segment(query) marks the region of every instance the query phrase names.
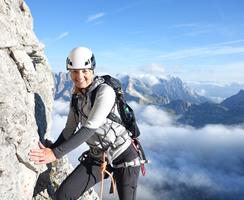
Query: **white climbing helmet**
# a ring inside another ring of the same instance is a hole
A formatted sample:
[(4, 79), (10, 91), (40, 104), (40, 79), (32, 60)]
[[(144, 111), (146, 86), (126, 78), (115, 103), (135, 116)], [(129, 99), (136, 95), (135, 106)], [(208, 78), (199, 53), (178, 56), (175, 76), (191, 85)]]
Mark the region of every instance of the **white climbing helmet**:
[(67, 70), (74, 69), (90, 69), (94, 70), (96, 64), (94, 55), (93, 54), (91, 50), (85, 47), (77, 47), (72, 50), (67, 58), (66, 62), (66, 66)]

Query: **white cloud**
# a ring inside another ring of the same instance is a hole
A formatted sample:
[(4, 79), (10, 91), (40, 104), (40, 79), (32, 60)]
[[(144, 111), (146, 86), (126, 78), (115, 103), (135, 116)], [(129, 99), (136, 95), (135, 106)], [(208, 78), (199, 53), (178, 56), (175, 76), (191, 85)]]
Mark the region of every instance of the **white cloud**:
[(101, 13), (97, 13), (93, 15), (88, 17), (87, 20), (87, 22), (92, 22), (101, 18), (105, 16), (107, 14), (103, 12), (99, 12)]
[(196, 66), (197, 65), (189, 65), (183, 69), (183, 67), (181, 70), (177, 75), (186, 80), (191, 81), (206, 81), (218, 82), (222, 84), (238, 83), (242, 85), (243, 81), (244, 67), (244, 62), (228, 62), (230, 63), (220, 64), (210, 65), (206, 64), (204, 65), (200, 64)]
[(173, 52), (161, 54), (159, 57), (162, 60), (169, 60), (182, 59), (199, 56), (209, 56), (224, 55), (235, 54), (244, 53), (244, 47), (242, 43), (244, 42), (243, 38), (239, 40), (232, 41), (228, 41), (220, 43), (211, 44), (206, 47), (201, 47), (184, 49)]
[[(141, 116), (139, 118), (142, 122), (146, 122), (151, 125), (155, 126), (166, 125), (171, 124), (171, 120), (172, 121), (168, 114), (164, 111), (158, 109), (154, 106), (147, 106), (137, 115)], [(152, 116), (156, 116), (157, 117), (152, 117)]]
[[(242, 128), (238, 127), (229, 127), (218, 125), (210, 125), (200, 129), (184, 126), (177, 126), (173, 125), (173, 119), (164, 112), (153, 106), (143, 106), (131, 101), (130, 104), (135, 110), (141, 132), (140, 138), (147, 156), (152, 163), (146, 166), (147, 174), (145, 177), (140, 177), (137, 198), (143, 200), (153, 199), (156, 200), (166, 199), (170, 200), (183, 200), (187, 196), (187, 200), (205, 199), (228, 200), (230, 199), (241, 200), (244, 194), (244, 171), (243, 167), (244, 161), (244, 132)], [(63, 113), (67, 113), (67, 105), (56, 101), (59, 105), (55, 106), (53, 117), (55, 130), (63, 126), (65, 119)], [(81, 153), (88, 147), (82, 146), (71, 153), (69, 156), (73, 164), (77, 164), (77, 159)]]
[(150, 74), (142, 74), (138, 75), (137, 73), (137, 77), (142, 80), (142, 82), (146, 83), (147, 85), (152, 86), (158, 84), (159, 82), (158, 78)]
[(60, 40), (69, 35), (69, 32), (64, 32), (62, 33), (55, 38), (55, 41)]
[(164, 66), (161, 64), (155, 63), (154, 63), (150, 64), (151, 65), (141, 67), (141, 70), (148, 74), (148, 73), (151, 74), (159, 76), (165, 76), (166, 74), (166, 72)]
[(61, 101), (55, 101), (53, 107), (52, 117), (53, 123), (52, 121), (51, 137), (55, 140), (56, 140), (65, 126), (68, 113), (69, 107), (69, 103)]
[(237, 47), (225, 46), (219, 46), (215, 47), (206, 47), (194, 48), (184, 49), (177, 51), (169, 53), (162, 54), (158, 57), (162, 60), (168, 60), (183, 59), (191, 57), (201, 56), (209, 56), (224, 55), (242, 53), (244, 53), (244, 46)]
[[(212, 81), (225, 82), (225, 83), (234, 81), (243, 82), (243, 78), (242, 74), (244, 73), (243, 61), (240, 55), (244, 54), (244, 40), (233, 40), (220, 43), (215, 43), (203, 46), (181, 49), (174, 51), (166, 51), (164, 52), (159, 50), (147, 48), (138, 48), (136, 44), (118, 44), (116, 48), (105, 51), (99, 53), (103, 60), (101, 61), (105, 67), (109, 67), (111, 71), (119, 73), (133, 73), (136, 75), (140, 73), (150, 74), (160, 76), (165, 76), (169, 74), (180, 77), (186, 81)], [(129, 55), (128, 52), (132, 52)]]
[(68, 103), (64, 101), (55, 101), (53, 105), (53, 109), (55, 114), (63, 115), (67, 115), (69, 110), (69, 103)]
[[(141, 184), (145, 187), (154, 188), (152, 195), (158, 197), (154, 199), (170, 198), (168, 199), (184, 199), (184, 195), (187, 195), (189, 200), (200, 199), (207, 195), (211, 199), (230, 199), (230, 195), (234, 199), (240, 199), (240, 195), (244, 196), (244, 179), (243, 175), (244, 150), (243, 146), (244, 138), (244, 134), (243, 129), (236, 127), (229, 128), (224, 126), (208, 126), (199, 130), (188, 127), (176, 127), (171, 124), (153, 125), (150, 120), (140, 124), (142, 133), (141, 140), (145, 147), (148, 157), (153, 161), (148, 167), (149, 175), (141, 179)], [(159, 116), (152, 113), (152, 116), (156, 121)], [(156, 172), (157, 178), (151, 174)], [(147, 199), (140, 195), (139, 199)]]
[[(236, 199), (240, 200), (244, 193), (244, 179), (243, 175), (244, 171), (243, 167), (244, 161), (244, 132), (242, 128), (236, 127), (227, 127), (219, 125), (210, 125), (200, 129), (184, 126), (177, 126), (173, 125), (173, 119), (169, 120), (170, 116), (153, 106), (142, 106), (134, 103), (133, 101), (132, 106), (136, 112), (136, 115), (140, 122), (141, 138), (142, 142), (148, 157), (152, 162), (147, 167), (148, 173), (146, 177), (141, 177), (138, 195), (138, 198), (144, 200), (151, 196), (154, 200), (165, 199), (183, 200), (186, 195), (188, 200), (203, 199)], [(165, 123), (164, 119), (167, 119)]]
[[(188, 82), (187, 84), (197, 92), (197, 93), (202, 94), (202, 95), (212, 99), (215, 102), (220, 102), (229, 97), (233, 95), (238, 93), (241, 89), (244, 89), (244, 84), (233, 83), (231, 84), (222, 84), (214, 82), (204, 81), (200, 82), (199, 81), (195, 82)], [(234, 65), (233, 67), (230, 67), (230, 69), (234, 69)]]
[(225, 45), (236, 44), (243, 43), (244, 41), (244, 39), (239, 39), (241, 40), (233, 40), (219, 43), (214, 44), (216, 47), (216, 45), (220, 46), (221, 45)]
[(206, 90), (202, 89), (196, 91), (199, 95), (204, 96), (206, 95)]
[[(169, 77), (166, 73), (164, 66), (161, 64), (155, 63), (153, 63), (146, 66), (141, 66), (135, 71), (137, 72), (130, 72), (130, 77), (133, 77), (137, 79), (142, 81), (144, 83), (149, 86), (153, 86), (159, 83), (161, 81), (158, 79), (166, 79), (166, 81)], [(121, 76), (129, 74), (125, 72), (120, 74)], [(139, 71), (141, 72), (138, 72)]]

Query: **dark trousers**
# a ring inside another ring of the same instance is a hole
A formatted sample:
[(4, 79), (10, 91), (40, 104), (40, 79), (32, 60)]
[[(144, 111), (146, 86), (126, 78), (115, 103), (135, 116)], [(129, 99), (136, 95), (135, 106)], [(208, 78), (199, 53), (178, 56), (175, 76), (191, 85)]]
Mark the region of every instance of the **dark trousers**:
[[(75, 200), (79, 198), (82, 194), (101, 180), (101, 176), (100, 167), (98, 164), (88, 160), (84, 160), (76, 168), (64, 181), (56, 192), (56, 200)], [(136, 200), (136, 194), (137, 184), (140, 168), (141, 167), (114, 168), (113, 169), (109, 164), (107, 168), (108, 172), (112, 172), (115, 179), (118, 193), (120, 200)], [(106, 179), (109, 176), (105, 176)]]

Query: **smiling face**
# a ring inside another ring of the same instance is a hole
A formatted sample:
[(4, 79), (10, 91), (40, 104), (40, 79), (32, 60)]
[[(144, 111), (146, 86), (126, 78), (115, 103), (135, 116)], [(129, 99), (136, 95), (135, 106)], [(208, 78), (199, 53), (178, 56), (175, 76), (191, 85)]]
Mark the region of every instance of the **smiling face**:
[(71, 70), (70, 71), (70, 75), (73, 82), (76, 88), (81, 90), (82, 92), (82, 89), (86, 89), (92, 82), (93, 78), (93, 70), (89, 69), (73, 69)]

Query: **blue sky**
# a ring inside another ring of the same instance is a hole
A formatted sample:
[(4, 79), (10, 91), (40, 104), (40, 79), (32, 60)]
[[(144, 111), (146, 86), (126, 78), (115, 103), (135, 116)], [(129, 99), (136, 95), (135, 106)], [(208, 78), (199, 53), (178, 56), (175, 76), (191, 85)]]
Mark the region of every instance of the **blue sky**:
[(34, 19), (34, 31), (41, 42), (45, 44), (45, 52), (53, 72), (65, 71), (65, 61), (69, 52), (73, 47), (81, 45), (91, 48), (94, 52), (96, 58), (98, 71), (110, 73), (142, 73), (169, 74), (173, 76), (178, 76), (185, 81), (211, 81), (227, 83), (234, 82), (243, 82), (244, 72), (244, 1), (240, 0), (143, 0), (132, 1), (126, 0), (121, 1), (109, 0), (105, 1), (93, 0), (88, 1), (80, 0), (59, 1), (55, 0), (50, 1), (46, 0), (39, 1), (33, 0), (26, 0)]

